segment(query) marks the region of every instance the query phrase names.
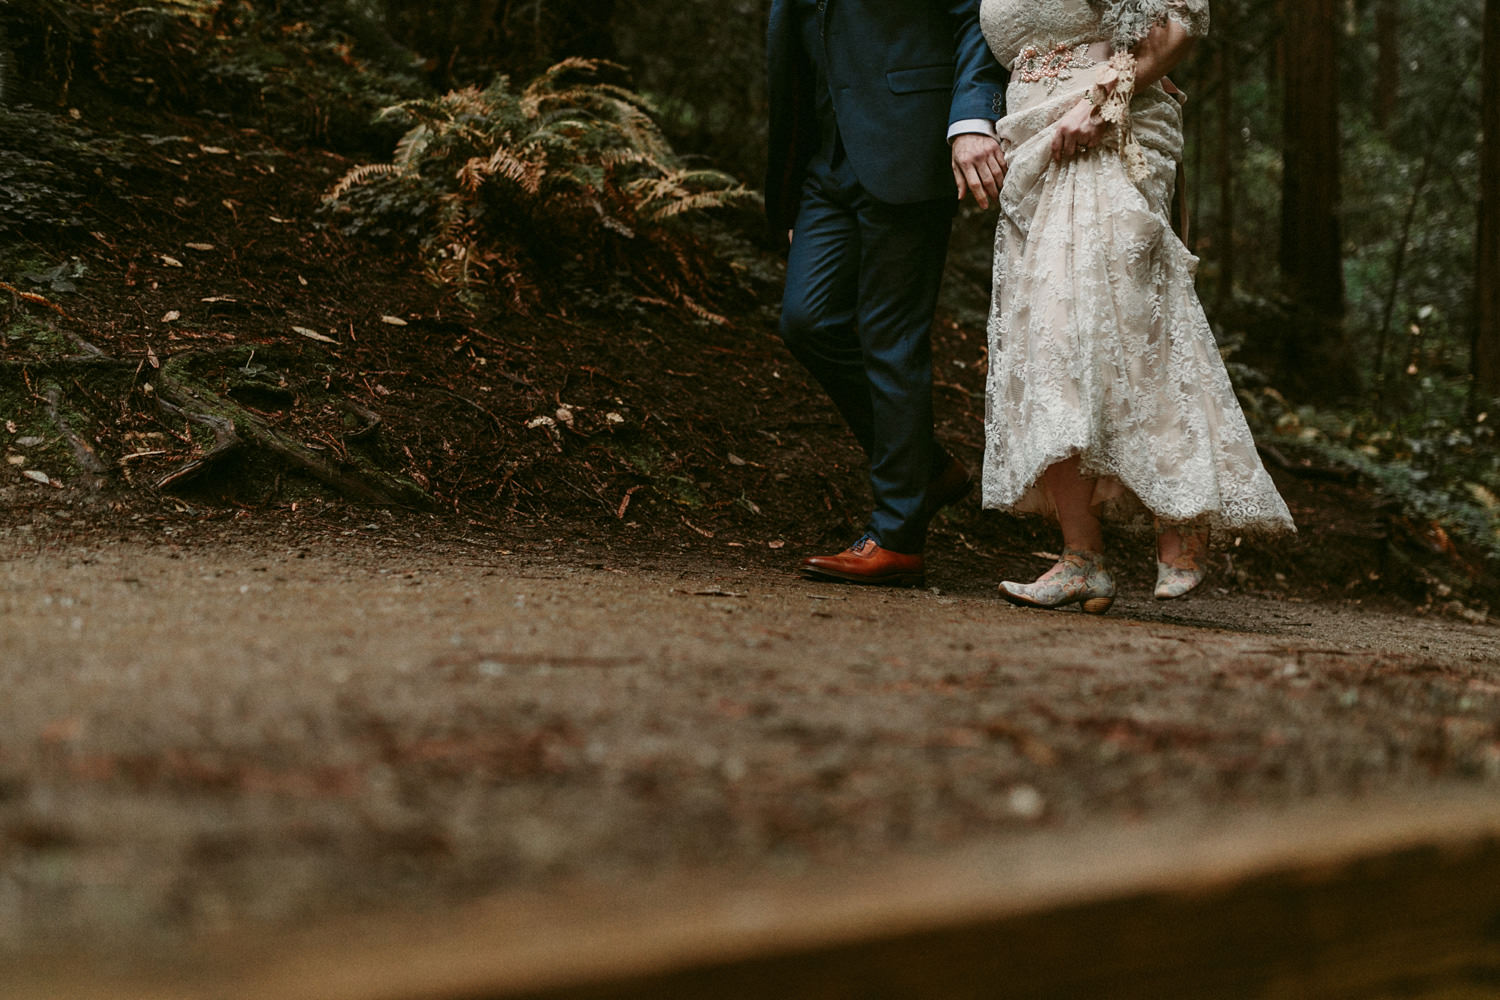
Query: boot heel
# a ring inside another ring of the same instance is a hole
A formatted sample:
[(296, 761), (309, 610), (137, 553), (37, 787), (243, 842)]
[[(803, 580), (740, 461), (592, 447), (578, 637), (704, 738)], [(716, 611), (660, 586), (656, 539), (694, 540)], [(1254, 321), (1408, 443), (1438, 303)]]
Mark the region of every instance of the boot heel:
[(1082, 610), (1086, 613), (1096, 615), (1101, 615), (1107, 612), (1115, 601), (1114, 595), (1105, 597), (1098, 597), (1089, 599), (1082, 602)]

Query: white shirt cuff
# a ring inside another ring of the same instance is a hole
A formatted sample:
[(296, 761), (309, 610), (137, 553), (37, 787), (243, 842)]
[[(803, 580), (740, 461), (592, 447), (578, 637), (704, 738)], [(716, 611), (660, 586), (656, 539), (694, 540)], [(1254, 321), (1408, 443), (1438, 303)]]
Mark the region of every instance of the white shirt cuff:
[(948, 127), (947, 138), (950, 143), (958, 136), (964, 134), (980, 134), (988, 136), (994, 136), (994, 122), (984, 119), (967, 119), (954, 122)]

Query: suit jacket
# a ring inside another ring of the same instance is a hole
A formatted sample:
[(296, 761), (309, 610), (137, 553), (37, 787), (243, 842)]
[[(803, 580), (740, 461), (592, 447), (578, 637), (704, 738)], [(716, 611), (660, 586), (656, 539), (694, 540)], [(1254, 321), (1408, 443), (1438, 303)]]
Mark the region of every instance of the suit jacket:
[[(1000, 118), (1007, 75), (991, 53), (978, 25), (979, 0), (828, 0), (820, 13), (827, 75), (836, 119), (848, 161), (866, 192), (892, 205), (955, 197), (947, 127), (958, 120)], [(818, 146), (819, 132), (812, 91), (813, 72), (798, 30), (794, 0), (773, 0), (769, 18), (767, 47), (770, 108), (769, 163), (765, 187), (768, 218), (779, 231), (790, 227), (795, 218), (806, 165)]]

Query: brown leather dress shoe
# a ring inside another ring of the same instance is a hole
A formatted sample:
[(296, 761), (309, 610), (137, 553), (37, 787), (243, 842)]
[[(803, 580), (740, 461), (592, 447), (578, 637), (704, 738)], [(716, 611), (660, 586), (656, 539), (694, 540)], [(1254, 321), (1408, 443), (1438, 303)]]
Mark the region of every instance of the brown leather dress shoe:
[(865, 535), (844, 552), (830, 556), (814, 556), (803, 559), (798, 570), (806, 578), (861, 584), (904, 587), (922, 587), (925, 582), (925, 565), (923, 556), (897, 553), (883, 548), (871, 537)]
[(931, 514), (935, 514), (941, 509), (958, 502), (971, 492), (975, 484), (974, 478), (964, 466), (956, 459), (951, 458), (944, 468), (928, 485), (928, 509)]

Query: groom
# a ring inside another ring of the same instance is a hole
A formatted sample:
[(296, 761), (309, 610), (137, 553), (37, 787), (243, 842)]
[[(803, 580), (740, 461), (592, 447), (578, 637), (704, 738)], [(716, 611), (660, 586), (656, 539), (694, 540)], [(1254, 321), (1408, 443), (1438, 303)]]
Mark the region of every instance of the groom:
[(983, 208), (997, 198), (1005, 164), (992, 125), (1000, 116), (1006, 77), (987, 47), (978, 22), (979, 0), (773, 0), (769, 21), (770, 153), (765, 199), (771, 224), (791, 238), (780, 335), (827, 392), (868, 456), (874, 505), (863, 536), (841, 554), (804, 558), (799, 569), (808, 578), (901, 586), (922, 586), (926, 527), (933, 514), (970, 491), (973, 478), (934, 440), (930, 333), (955, 207), (970, 192)]

